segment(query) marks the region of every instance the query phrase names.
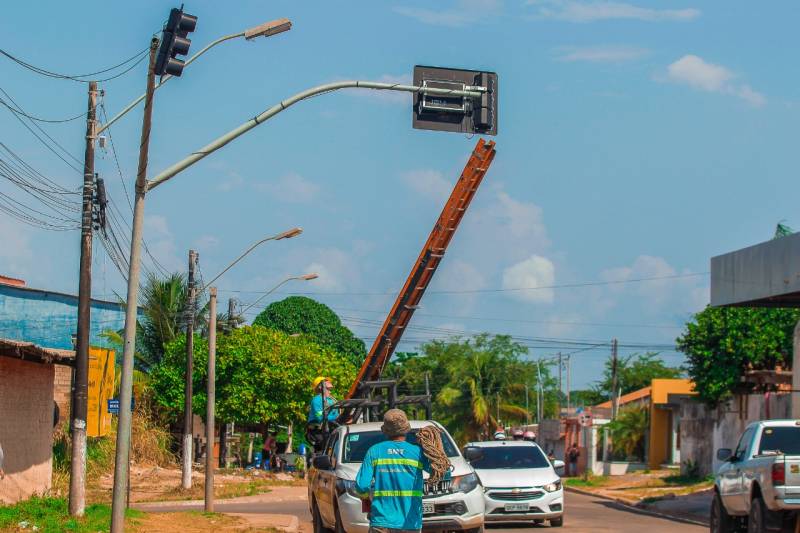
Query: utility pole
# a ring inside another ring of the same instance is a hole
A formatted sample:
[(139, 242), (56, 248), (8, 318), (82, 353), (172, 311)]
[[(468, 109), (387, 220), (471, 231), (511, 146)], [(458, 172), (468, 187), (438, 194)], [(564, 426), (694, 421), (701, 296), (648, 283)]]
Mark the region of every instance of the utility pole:
[(136, 184), (131, 239), (131, 249), (127, 290), (123, 359), (123, 365), (121, 371), (120, 398), (112, 503), (111, 533), (124, 533), (124, 514), (126, 506), (126, 490), (128, 475), (131, 423), (131, 404), (137, 313), (137, 308), (141, 255), (142, 228), (145, 196), (147, 189), (147, 169), (152, 113), (152, 107), (155, 84), (155, 73), (154, 69), (159, 41), (155, 36), (151, 41), (146, 93)]
[(529, 387), (527, 383), (525, 385), (525, 398), (526, 420), (526, 424), (530, 426), (529, 398), (529, 390), (528, 392)]
[[(206, 438), (205, 498), (205, 512), (214, 512), (214, 460), (213, 456), (215, 425), (215, 370), (216, 348), (216, 312), (217, 288), (212, 286), (209, 290), (210, 297), (209, 306), (209, 336), (207, 382)], [(229, 312), (231, 308), (230, 300), (229, 305)]]
[(618, 342), (615, 337), (612, 341), (612, 359), (611, 394), (612, 416), (612, 420), (616, 418), (618, 409), (618, 404), (619, 398), (617, 393), (618, 381)]
[(86, 456), (87, 452), (86, 427), (88, 395), (88, 365), (89, 359), (91, 295), (92, 239), (92, 218), (94, 191), (94, 145), (96, 121), (97, 82), (91, 80), (88, 91), (88, 105), (85, 140), (85, 151), (82, 204), (77, 330), (75, 366), (72, 393), (71, 420), (72, 446), (69, 497), (69, 511), (72, 516), (83, 516), (85, 509)]
[(192, 464), (193, 460), (192, 449), (193, 418), (192, 407), (193, 383), (193, 337), (195, 317), (195, 268), (199, 255), (193, 250), (189, 250), (188, 293), (186, 335), (186, 355), (185, 388), (184, 419), (182, 453), (182, 488), (190, 490), (192, 483)]
[(500, 425), (500, 407), (499, 392), (496, 392), (496, 406), (497, 418), (496, 418), (498, 426)]
[(558, 352), (558, 370), (559, 382), (558, 405), (558, 415), (559, 419), (561, 418), (562, 396), (563, 392), (562, 371), (562, 356), (561, 352)]
[(537, 406), (537, 423), (541, 423), (543, 416), (543, 402), (544, 404), (543, 387), (541, 373), (541, 358), (537, 362), (537, 379), (538, 383)]
[(571, 406), (570, 394), (571, 386), (571, 369), (570, 362), (571, 356), (567, 354), (566, 359), (566, 363), (567, 373), (566, 382), (567, 388), (566, 393), (567, 409), (568, 414)]
[(234, 298), (229, 298), (228, 305), (228, 329), (230, 333), (235, 327), (236, 321), (234, 318), (235, 306), (235, 302)]

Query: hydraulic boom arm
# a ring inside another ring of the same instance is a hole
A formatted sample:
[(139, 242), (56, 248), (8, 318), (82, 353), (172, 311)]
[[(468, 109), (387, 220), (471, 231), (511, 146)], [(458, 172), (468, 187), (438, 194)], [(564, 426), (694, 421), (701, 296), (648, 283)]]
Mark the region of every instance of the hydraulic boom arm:
[(384, 367), (391, 357), (414, 313), (476, 191), (484, 177), (495, 155), (495, 142), (479, 140), (420, 253), (406, 281), (369, 352), (357, 376), (347, 395), (347, 399), (363, 397), (368, 393), (366, 383), (379, 379)]

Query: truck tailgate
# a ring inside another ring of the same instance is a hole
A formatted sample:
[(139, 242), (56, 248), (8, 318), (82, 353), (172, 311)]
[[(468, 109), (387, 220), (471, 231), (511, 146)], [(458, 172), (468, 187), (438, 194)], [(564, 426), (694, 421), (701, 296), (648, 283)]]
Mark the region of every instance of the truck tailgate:
[(787, 494), (800, 494), (800, 456), (795, 455), (791, 456), (784, 456), (785, 465), (785, 476), (786, 490)]

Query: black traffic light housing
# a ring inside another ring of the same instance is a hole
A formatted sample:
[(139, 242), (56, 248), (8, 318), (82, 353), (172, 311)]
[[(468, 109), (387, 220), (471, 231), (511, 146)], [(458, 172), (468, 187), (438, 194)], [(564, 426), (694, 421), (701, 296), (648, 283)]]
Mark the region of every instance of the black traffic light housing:
[(477, 86), (485, 89), (478, 98), (433, 95), (421, 93), (414, 93), (413, 106), (413, 119), (412, 124), (415, 129), (421, 129), (490, 135), (496, 135), (498, 123), (498, 78), (496, 73), (479, 71), (423, 66), (415, 66), (413, 82), (415, 86), (461, 90), (476, 90)]
[(184, 13), (182, 7), (172, 9), (167, 23), (162, 33), (162, 38), (158, 52), (155, 68), (156, 75), (163, 76), (167, 74), (174, 76), (181, 76), (184, 66), (184, 61), (176, 56), (187, 56), (192, 41), (186, 37), (196, 29), (197, 17)]

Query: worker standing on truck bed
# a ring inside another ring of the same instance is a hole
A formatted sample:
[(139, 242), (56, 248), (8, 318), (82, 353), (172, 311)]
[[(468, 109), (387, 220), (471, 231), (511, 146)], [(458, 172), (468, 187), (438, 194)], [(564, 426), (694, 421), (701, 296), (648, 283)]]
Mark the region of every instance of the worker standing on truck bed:
[[(310, 444), (312, 444), (316, 451), (322, 445), (323, 435), (323, 422), (326, 418), (329, 423), (335, 422), (338, 418), (339, 414), (339, 410), (330, 408), (337, 402), (330, 394), (332, 387), (332, 383), (330, 378), (319, 376), (313, 380), (313, 388), (316, 394), (311, 400), (307, 422), (306, 436)], [(327, 409), (327, 416), (324, 414)]]
[(431, 471), (430, 462), (420, 447), (406, 442), (406, 435), (410, 430), (410, 424), (404, 412), (398, 409), (392, 409), (386, 412), (381, 430), (389, 440), (374, 445), (368, 450), (355, 479), (355, 488), (357, 492), (371, 498), (371, 506), (369, 515), (370, 525), (370, 533), (387, 533), (391, 530), (412, 531), (421, 531), (422, 525), (423, 471)]

